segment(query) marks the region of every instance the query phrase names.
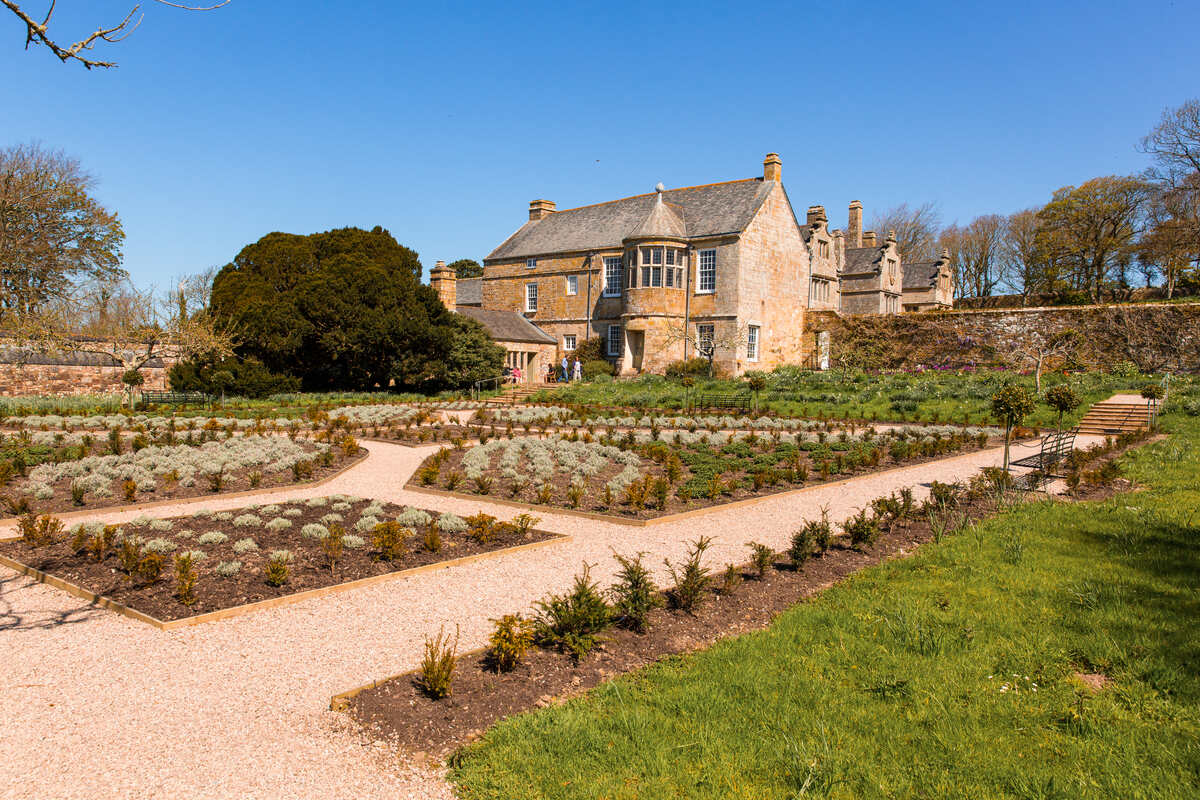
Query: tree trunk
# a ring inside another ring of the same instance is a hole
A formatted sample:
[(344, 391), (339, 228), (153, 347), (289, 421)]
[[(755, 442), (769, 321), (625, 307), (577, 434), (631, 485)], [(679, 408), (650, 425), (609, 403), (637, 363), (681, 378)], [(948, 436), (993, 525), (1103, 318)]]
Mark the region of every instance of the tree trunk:
[(1003, 469), (1006, 475), (1009, 470), (1010, 438), (1012, 428), (1012, 424), (1007, 421), (1005, 427), (1004, 446)]

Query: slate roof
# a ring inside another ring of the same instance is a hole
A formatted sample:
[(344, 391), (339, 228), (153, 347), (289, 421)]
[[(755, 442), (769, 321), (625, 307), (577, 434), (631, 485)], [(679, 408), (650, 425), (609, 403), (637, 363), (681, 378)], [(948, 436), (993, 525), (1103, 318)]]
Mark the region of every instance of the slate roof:
[[(620, 248), (624, 240), (648, 222), (658, 198), (658, 192), (593, 205), (559, 211), (539, 220), (530, 220), (486, 257), (484, 261), (535, 256), (560, 252), (585, 252), (591, 250)], [(746, 228), (774, 185), (759, 178), (668, 190), (661, 193), (663, 202), (681, 220), (685, 239), (741, 232)]]
[(904, 263), (902, 289), (926, 289), (935, 285), (941, 263), (941, 260)]
[(456, 304), (466, 306), (481, 306), (482, 302), (482, 280), (479, 278), (470, 278), (468, 279), (458, 279), (456, 283)]
[(882, 248), (878, 247), (850, 248), (845, 250), (845, 258), (843, 274), (849, 274), (869, 272), (873, 271), (881, 259)]
[(505, 341), (544, 344), (556, 344), (557, 340), (539, 328), (519, 313), (512, 311), (479, 308), (470, 306), (457, 305), (456, 312), (480, 322), (494, 341)]
[(663, 203), (661, 192), (656, 192), (657, 197), (650, 211), (640, 226), (629, 234), (628, 238), (638, 239), (659, 238), (687, 238), (686, 227), (681, 216), (681, 209), (673, 204)]

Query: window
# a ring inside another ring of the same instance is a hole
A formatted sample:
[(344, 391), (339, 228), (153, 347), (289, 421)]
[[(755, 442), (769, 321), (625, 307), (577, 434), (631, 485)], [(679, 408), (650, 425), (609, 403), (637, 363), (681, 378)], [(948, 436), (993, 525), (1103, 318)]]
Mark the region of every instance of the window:
[(537, 264), (537, 258), (531, 258), (526, 260), (526, 268), (531, 269), (535, 268)]
[(830, 281), (822, 279), (813, 279), (812, 284), (812, 300), (814, 303), (821, 302), (828, 302), (830, 299)]
[(621, 295), (622, 273), (621, 257), (606, 257), (603, 259), (605, 274), (605, 281), (603, 294), (606, 296), (617, 296)]
[[(667, 268), (665, 271), (665, 285), (672, 289), (675, 285), (675, 274), (676, 270), (673, 268)], [(668, 251), (669, 255), (672, 251)]]
[(649, 265), (651, 262), (651, 248), (641, 248), (641, 264), (645, 265)]
[(699, 250), (699, 258), (697, 292), (702, 293), (710, 293), (715, 292), (716, 249)]
[(664, 253), (662, 248), (651, 248), (652, 262), (655, 265), (661, 265), (663, 262)]
[(820, 240), (818, 242), (818, 253), (820, 258), (829, 258), (830, 254), (830, 245), (828, 241)]
[(574, 295), (578, 294), (578, 275), (568, 275), (566, 278), (566, 295)]
[(679, 288), (685, 288), (684, 283), (684, 269), (681, 267), (675, 269), (676, 277), (676, 286)]
[(747, 359), (750, 361), (758, 361), (759, 357), (759, 348), (760, 326), (750, 325), (747, 330)]
[(564, 335), (563, 340), (563, 351), (574, 351), (576, 348), (576, 344), (577, 340), (576, 335)]
[(675, 265), (675, 261), (676, 251), (673, 249), (667, 249), (665, 255), (665, 264), (671, 266)]
[(697, 332), (697, 349), (701, 354), (706, 356), (713, 348), (714, 344), (715, 332), (714, 325), (710, 324), (698, 324), (696, 328)]
[(651, 285), (651, 266), (643, 266), (641, 270), (641, 286), (646, 287)]
[(887, 259), (887, 263), (888, 271), (889, 276), (894, 278), (896, 274), (897, 262), (895, 259)]
[(607, 354), (610, 356), (617, 356), (621, 355), (621, 346), (622, 330), (620, 325), (609, 325), (607, 329)]
[(654, 287), (661, 287), (663, 284), (663, 268), (660, 266), (655, 266), (651, 268), (651, 278), (650, 285)]
[(636, 250), (631, 257), (629, 262), (630, 268), (627, 272), (627, 288), (636, 288), (638, 271), (636, 265)]
[(525, 287), (525, 312), (532, 313), (537, 311), (538, 303), (538, 287), (536, 283), (527, 283)]

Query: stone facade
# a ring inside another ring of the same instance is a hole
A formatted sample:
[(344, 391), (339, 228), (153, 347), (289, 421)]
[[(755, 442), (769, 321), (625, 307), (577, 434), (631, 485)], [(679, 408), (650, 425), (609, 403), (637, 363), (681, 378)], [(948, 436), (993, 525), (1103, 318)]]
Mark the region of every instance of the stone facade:
[(933, 261), (907, 263), (904, 268), (902, 307), (904, 312), (947, 310), (954, 306), (953, 293), (953, 275), (948, 251), (944, 249), (939, 258)]

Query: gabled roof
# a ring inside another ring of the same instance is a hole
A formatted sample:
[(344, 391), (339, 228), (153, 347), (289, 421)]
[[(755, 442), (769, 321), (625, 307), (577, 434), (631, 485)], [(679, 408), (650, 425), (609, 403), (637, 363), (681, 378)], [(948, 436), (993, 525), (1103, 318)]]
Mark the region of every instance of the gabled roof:
[(458, 305), (455, 309), (457, 313), (475, 320), (482, 324), (494, 341), (525, 342), (543, 344), (556, 344), (556, 340), (517, 312)]
[[(559, 211), (541, 219), (529, 221), (486, 257), (484, 261), (538, 256), (552, 253), (621, 248), (623, 242), (649, 222), (660, 193), (655, 192), (594, 205)], [(775, 184), (753, 178), (742, 180), (669, 190), (660, 194), (664, 207), (678, 218), (683, 227), (681, 238), (695, 238), (742, 232), (747, 227)], [(674, 225), (661, 217), (654, 225)]]
[(874, 247), (852, 248), (845, 249), (845, 260), (843, 274), (863, 273), (873, 271), (881, 261), (884, 245)]
[(933, 287), (936, 283), (942, 260), (924, 261), (904, 264), (902, 289), (924, 289)]
[(662, 192), (656, 192), (656, 199), (650, 211), (640, 225), (628, 235), (628, 239), (681, 238), (686, 238), (686, 227), (680, 213), (680, 208), (672, 204), (663, 203)]
[(456, 303), (459, 305), (472, 306), (481, 306), (482, 302), (482, 280), (479, 278), (471, 278), (467, 279), (458, 279), (456, 283)]

